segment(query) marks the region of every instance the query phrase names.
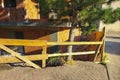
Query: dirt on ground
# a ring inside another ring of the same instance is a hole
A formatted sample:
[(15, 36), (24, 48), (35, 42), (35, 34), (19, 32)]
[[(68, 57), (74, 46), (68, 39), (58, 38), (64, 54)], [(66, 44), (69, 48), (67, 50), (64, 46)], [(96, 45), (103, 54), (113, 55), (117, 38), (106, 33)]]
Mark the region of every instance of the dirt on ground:
[(53, 67), (49, 67), (42, 69), (36, 69), (28, 67), (16, 67), (8, 69), (8, 68), (5, 70), (0, 71), (0, 80), (19, 80), (17, 79), (22, 80), (108, 80), (106, 72), (106, 69), (104, 65), (92, 63), (93, 62), (88, 62), (76, 61), (74, 65), (68, 65)]
[(52, 67), (48, 67), (41, 69), (36, 69), (28, 67), (19, 67), (21, 66), (16, 67), (12, 67), (7, 64), (4, 64), (0, 65), (0, 80), (120, 80), (120, 48), (120, 33), (118, 32), (109, 32), (107, 33), (106, 44), (106, 48), (105, 50), (107, 54), (109, 61), (110, 61), (107, 66), (108, 67), (109, 79), (108, 76), (107, 71), (105, 66), (101, 64), (98, 64), (91, 62), (75, 61), (75, 64), (73, 65), (67, 65)]

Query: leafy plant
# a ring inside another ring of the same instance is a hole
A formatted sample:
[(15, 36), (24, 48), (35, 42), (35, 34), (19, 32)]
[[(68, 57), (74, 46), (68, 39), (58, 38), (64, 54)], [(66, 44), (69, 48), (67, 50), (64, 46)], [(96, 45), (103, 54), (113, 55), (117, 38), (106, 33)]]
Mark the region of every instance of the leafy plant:
[(113, 23), (118, 20), (120, 20), (120, 8), (118, 8), (114, 10), (112, 8), (102, 9), (102, 5), (105, 3), (108, 4), (112, 4), (110, 3), (117, 0), (37, 0), (40, 4), (41, 14), (49, 14), (47, 13), (51, 10), (53, 10), (57, 12), (59, 17), (68, 15), (72, 16), (73, 19), (71, 21), (74, 25), (75, 26), (79, 25), (80, 27), (81, 29), (82, 27), (83, 33), (88, 33), (94, 31), (96, 29), (97, 31), (98, 24), (97, 24), (101, 19), (104, 23), (108, 24)]
[(107, 63), (108, 61), (109, 63), (108, 57), (105, 53), (104, 56), (102, 60), (102, 64), (106, 65)]
[(54, 10), (55, 11), (60, 15), (63, 13), (66, 5), (67, 4), (65, 0), (37, 0), (37, 1), (40, 5), (40, 9), (41, 9), (40, 13), (43, 15), (47, 15), (50, 10)]
[[(48, 9), (50, 10), (51, 9), (57, 12), (60, 17), (63, 16), (67, 15), (69, 16), (70, 14), (71, 20), (70, 18), (72, 25), (72, 26), (70, 30), (69, 39), (70, 37), (69, 41), (72, 42), (74, 41), (74, 29), (78, 26), (80, 27), (84, 34), (87, 34), (96, 30), (97, 30), (99, 21), (101, 20), (105, 23), (108, 24), (113, 23), (118, 20), (120, 20), (120, 8), (118, 8), (114, 10), (113, 9), (109, 7), (110, 8), (104, 9), (103, 10), (102, 5), (105, 3), (109, 5), (110, 4), (114, 1), (119, 1), (117, 0), (45, 0), (46, 4), (40, 4), (41, 6), (41, 12)], [(68, 46), (68, 52), (71, 53), (72, 51), (72, 46)], [(42, 2), (39, 2), (44, 0), (38, 0), (39, 4), (40, 3)], [(43, 8), (45, 7), (44, 5), (48, 6), (46, 7), (48, 8)], [(70, 58), (69, 58), (67, 59), (72, 59)]]
[(38, 4), (39, 2), (40, 14), (43, 15), (47, 15), (48, 13), (49, 7), (46, 0), (37, 0)]
[(65, 57), (57, 56), (59, 57), (51, 57), (48, 61), (47, 65), (52, 66), (57, 66), (62, 65), (66, 63)]

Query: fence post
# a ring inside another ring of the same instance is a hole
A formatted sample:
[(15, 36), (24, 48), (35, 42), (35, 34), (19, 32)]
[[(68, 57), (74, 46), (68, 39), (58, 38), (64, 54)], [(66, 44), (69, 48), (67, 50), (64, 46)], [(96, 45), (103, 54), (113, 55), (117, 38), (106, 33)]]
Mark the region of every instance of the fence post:
[(105, 37), (106, 35), (105, 28), (104, 26), (102, 33), (103, 34), (101, 42), (103, 43), (99, 45), (97, 51), (96, 49), (96, 54), (93, 61), (96, 62), (96, 61), (98, 57), (100, 52), (100, 61), (102, 61), (104, 56), (105, 43)]
[[(43, 46), (43, 48), (42, 55), (46, 55), (47, 51), (47, 45)], [(43, 58), (42, 61), (42, 66), (43, 68), (46, 67), (46, 58)]]
[(102, 62), (105, 56), (105, 45), (106, 33), (106, 28), (105, 27), (103, 28), (104, 36), (102, 47), (101, 51), (102, 53)]

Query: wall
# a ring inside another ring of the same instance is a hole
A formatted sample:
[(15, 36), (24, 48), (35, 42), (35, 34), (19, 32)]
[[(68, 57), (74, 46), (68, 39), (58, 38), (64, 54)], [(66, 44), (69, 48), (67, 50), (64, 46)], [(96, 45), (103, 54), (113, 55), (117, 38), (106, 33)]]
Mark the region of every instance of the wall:
[[(45, 40), (49, 41), (50, 39), (49, 32), (51, 31), (48, 31), (40, 29), (39, 30), (33, 29), (17, 29), (19, 30), (14, 30), (14, 32), (21, 31), (22, 31), (24, 35), (24, 39), (28, 39), (35, 40), (33, 39), (40, 40)], [(37, 47), (28, 46), (24, 47), (25, 53), (28, 54), (36, 54), (41, 53), (42, 49), (41, 51), (41, 47)]]
[[(35, 40), (33, 39), (41, 40), (45, 40), (53, 42), (63, 42), (68, 41), (69, 37), (69, 34), (70, 28), (66, 27), (62, 27), (56, 28), (52, 27), (54, 28), (49, 29), (51, 30), (47, 29), (41, 29), (43, 28), (35, 29), (0, 29), (0, 38), (16, 38), (15, 36), (15, 32), (23, 32), (24, 36), (23, 35), (24, 39), (30, 39)], [(36, 54), (41, 53), (41, 47), (36, 47), (26, 46), (28, 47), (24, 47), (25, 53), (28, 54)], [(48, 46), (48, 53), (53, 53), (59, 51), (64, 52), (68, 49), (67, 48), (66, 46)], [(76, 32), (75, 37), (75, 41), (79, 40), (80, 38), (79, 31), (80, 33), (79, 29), (76, 29), (75, 32)]]
[(2, 4), (2, 0), (0, 0), (0, 23), (1, 21), (4, 22), (8, 21), (8, 14), (7, 9), (3, 9)]
[[(30, 39), (35, 40), (33, 39), (41, 40), (45, 40), (50, 41), (50, 36), (49, 35), (50, 31), (42, 30), (24, 30), (24, 38), (26, 39)], [(41, 47), (25, 47), (25, 53), (30, 54), (35, 53), (33, 54), (37, 54), (41, 52)]]
[(8, 38), (9, 36), (9, 30), (4, 29), (0, 29), (0, 38)]
[[(24, 7), (23, 6), (25, 5), (22, 4), (23, 0), (16, 0), (16, 5), (17, 5), (15, 9), (15, 7), (13, 8), (5, 8), (1, 5), (3, 5), (2, 0), (0, 2), (1, 3), (0, 6), (0, 14), (1, 12), (0, 17), (0, 22), (18, 22), (16, 21), (20, 22), (18, 21), (24, 21), (25, 10), (23, 9)], [(10, 13), (10, 17), (9, 15)]]
[[(38, 12), (40, 10), (34, 6), (33, 6), (32, 10), (30, 7), (30, 9), (26, 9), (26, 6), (28, 6), (28, 4), (25, 5), (25, 1), (29, 1), (27, 0), (16, 0), (16, 7), (8, 8), (4, 8), (2, 5), (2, 0), (0, 0), (0, 22), (23, 22), (27, 19), (24, 18), (26, 18), (26, 14), (28, 14), (28, 12), (31, 16), (31, 12), (34, 18), (33, 19), (37, 19), (35, 21), (40, 19), (40, 16)], [(36, 0), (32, 0), (32, 1), (34, 4)], [(34, 13), (38, 14), (37, 15), (37, 16), (36, 18)], [(33, 9), (37, 11), (35, 13), (33, 10)], [(10, 17), (9, 15), (10, 13)], [(31, 20), (33, 21), (35, 20)], [(32, 7), (32, 4), (31, 5)], [(35, 8), (37, 9), (34, 9)]]
[[(15, 33), (18, 32), (23, 32), (24, 37), (23, 35), (24, 39), (30, 39), (35, 40), (33, 39), (41, 40), (45, 40), (50, 41), (50, 34), (49, 36), (50, 31), (46, 30), (38, 29), (40, 30), (30, 29), (0, 29), (0, 38), (14, 39), (16, 39), (17, 38)], [(41, 53), (41, 47), (35, 47), (29, 46), (25, 46), (24, 49), (25, 53), (28, 54), (34, 54), (32, 53), (36, 54)], [(22, 51), (21, 51), (19, 52), (24, 52)], [(18, 37), (20, 37), (19, 35)]]

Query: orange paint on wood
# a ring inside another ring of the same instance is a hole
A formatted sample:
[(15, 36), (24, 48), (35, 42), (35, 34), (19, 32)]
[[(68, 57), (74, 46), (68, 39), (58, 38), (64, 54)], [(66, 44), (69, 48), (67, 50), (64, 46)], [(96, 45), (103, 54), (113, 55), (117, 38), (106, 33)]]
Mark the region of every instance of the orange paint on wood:
[[(92, 33), (87, 35), (86, 38), (87, 36), (86, 41), (101, 41), (101, 37), (102, 38), (104, 33), (102, 32), (94, 32)], [(74, 48), (76, 49), (74, 50), (79, 51), (96, 51), (97, 50), (99, 45), (81, 45)], [(79, 56), (74, 56), (74, 59), (81, 60), (93, 61), (95, 54), (91, 55), (87, 55)]]
[[(26, 39), (30, 39), (35, 40), (33, 39), (40, 40), (45, 40), (50, 41), (50, 38), (49, 31), (43, 30), (34, 30), (30, 29), (32, 30), (24, 30), (24, 38)], [(37, 54), (42, 53), (42, 48), (41, 47), (37, 47), (27, 46), (25, 48), (25, 53), (28, 54)]]

